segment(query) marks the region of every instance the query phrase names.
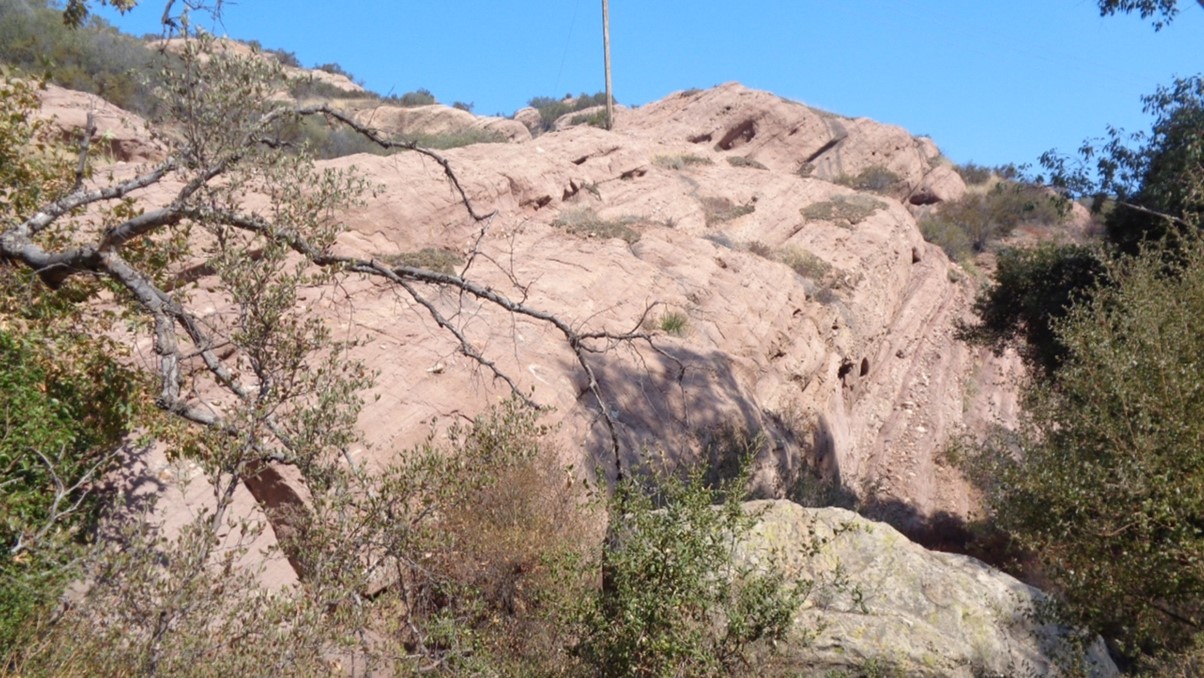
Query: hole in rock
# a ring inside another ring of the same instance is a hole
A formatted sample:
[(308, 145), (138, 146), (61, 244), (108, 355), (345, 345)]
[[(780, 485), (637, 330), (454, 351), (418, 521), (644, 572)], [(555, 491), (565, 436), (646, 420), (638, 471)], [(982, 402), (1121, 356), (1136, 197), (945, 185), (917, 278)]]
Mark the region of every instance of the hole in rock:
[(859, 376), (866, 376), (870, 370), (870, 364), (867, 358), (863, 358), (860, 365)]
[(743, 122), (729, 130), (716, 145), (716, 150), (727, 151), (740, 146), (752, 140), (756, 134), (756, 126), (754, 121), (750, 119)]
[(838, 368), (837, 376), (843, 381), (852, 370), (854, 366), (852, 361), (845, 359)]
[(941, 202), (941, 199), (929, 190), (922, 190), (915, 193), (909, 197), (908, 201), (911, 205), (922, 206), (935, 204)]
[(712, 141), (712, 135), (709, 133), (704, 133), (687, 137), (687, 141), (691, 143), (704, 143)]

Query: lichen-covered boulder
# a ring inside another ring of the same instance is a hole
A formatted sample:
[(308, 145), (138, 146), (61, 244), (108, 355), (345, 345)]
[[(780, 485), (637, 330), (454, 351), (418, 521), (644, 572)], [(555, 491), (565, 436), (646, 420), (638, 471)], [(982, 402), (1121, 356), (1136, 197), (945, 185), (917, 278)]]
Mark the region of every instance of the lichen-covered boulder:
[(1041, 619), (1037, 611), (1046, 597), (1042, 592), (971, 557), (925, 550), (885, 523), (872, 522), (842, 508), (808, 509), (787, 501), (748, 502), (746, 509), (761, 513), (757, 524), (738, 552), (742, 561), (760, 568), (775, 562), (792, 578), (813, 582), (814, 588), (796, 618), (792, 639), (779, 647), (780, 660), (803, 675), (821, 675), (829, 671), (862, 671), (869, 667), (893, 671), (898, 675), (944, 677), (995, 675), (1078, 675), (1079, 669), (1096, 678), (1120, 675), (1107, 653), (1102, 640)]

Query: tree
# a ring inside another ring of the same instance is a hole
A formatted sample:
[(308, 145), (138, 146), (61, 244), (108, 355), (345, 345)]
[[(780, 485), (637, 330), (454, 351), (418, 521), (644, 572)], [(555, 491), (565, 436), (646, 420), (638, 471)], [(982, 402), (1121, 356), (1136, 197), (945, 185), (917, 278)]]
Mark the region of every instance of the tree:
[(1054, 329), (1068, 354), (1054, 381), (1037, 384), (1029, 407), (1033, 428), (1022, 438), (1019, 458), (1006, 448), (989, 449), (984, 458), (989, 502), (997, 522), (1035, 555), (1072, 614), (1121, 643), (1127, 653), (1185, 648), (1204, 622), (1204, 491), (1204, 364), (1204, 332), (1197, 320), (1204, 311), (1204, 240), (1192, 235), (1169, 260), (1165, 246), (1149, 245), (1136, 256), (1111, 260), (1105, 264), (1107, 284), (1097, 284), (1086, 302), (1074, 305)]
[[(1179, 11), (1179, 0), (1099, 0), (1100, 16), (1108, 16), (1120, 13), (1127, 13), (1138, 12), (1143, 19), (1154, 17), (1153, 24), (1156, 30), (1160, 30), (1171, 22)], [(1204, 8), (1204, 0), (1198, 0), (1199, 4)]]
[[(347, 127), (380, 147), (423, 154), (442, 168), (470, 218), (480, 220), (446, 158), (411, 143), (390, 140), (326, 105), (301, 107), (273, 98), (286, 80), (276, 60), (239, 57), (217, 48), (215, 39), (192, 28), (186, 15), (172, 19), (184, 39), (180, 51), (163, 55), (155, 85), (171, 123), (164, 136), (167, 157), (130, 175), (99, 169), (91, 122), (69, 155), (30, 115), (37, 102), (28, 84), (9, 79), (0, 93), (6, 114), (0, 122), (4, 218), (0, 225), (0, 278), (4, 308), (5, 383), (31, 380), (58, 361), (75, 390), (126, 407), (107, 392), (125, 384), (117, 369), (129, 360), (105, 333), (146, 335), (154, 347), (153, 383), (148, 399), (162, 415), (132, 420), (122, 408), (113, 424), (90, 402), (81, 414), (62, 398), (58, 420), (94, 421), (102, 432), (65, 447), (52, 440), (4, 454), (7, 497), (45, 492), (49, 501), (4, 525), (8, 556), (36, 557), (30, 537), (68, 531), (77, 499), (90, 493), (108, 458), (90, 456), (133, 425), (143, 426), (198, 463), (214, 490), (215, 506), (171, 539), (132, 524), (116, 550), (103, 550), (80, 565), (94, 587), (75, 615), (91, 614), (114, 651), (96, 665), (103, 673), (122, 663), (148, 673), (173, 672), (211, 651), (210, 623), (226, 619), (222, 632), (261, 648), (309, 628), (284, 646), (311, 650), (279, 661), (310, 665), (363, 631), (362, 601), (369, 581), (398, 556), (369, 551), (362, 539), (379, 537), (393, 513), (422, 494), (398, 480), (389, 493), (343, 460), (356, 437), (355, 422), (370, 372), (348, 355), (353, 342), (335, 340), (325, 322), (304, 312), (298, 292), (351, 275), (369, 276), (397, 289), (442, 328), (456, 347), (530, 406), (517, 387), (432, 299), (447, 288), (560, 332), (596, 396), (605, 398), (591, 366), (615, 342), (650, 341), (648, 334), (585, 330), (467, 278), (471, 264), (457, 274), (334, 254), (332, 248), (342, 227), (335, 217), (369, 188), (364, 176), (316, 167), (307, 150), (290, 142), (288, 131), (300, 119), (312, 118)], [(302, 514), (272, 516), (297, 528), (283, 543), (306, 583), (302, 597), (265, 595), (247, 576), (230, 574), (241, 548), (221, 546), (230, 533), (248, 538), (260, 527), (230, 524), (233, 495), (245, 483), (253, 489), (274, 464), (299, 469), (313, 498)], [(231, 312), (206, 318), (196, 297), (197, 276), (213, 282)], [(109, 356), (114, 373), (91, 385), (81, 371), (96, 367), (84, 358), (97, 353)], [(615, 476), (623, 474), (614, 417), (602, 406), (600, 418), (610, 430)], [(69, 328), (89, 350), (83, 358), (63, 339)], [(428, 656), (421, 629), (407, 632), (419, 655)], [(247, 196), (267, 196), (267, 208), (247, 208)], [(159, 202), (143, 197), (154, 187), (169, 195)], [(288, 672), (265, 658), (259, 671)], [(30, 346), (15, 342), (16, 337), (45, 340)]]
[(980, 294), (974, 305), (979, 323), (963, 331), (963, 337), (1000, 349), (1009, 345), (1018, 346), (1031, 364), (1052, 378), (1066, 350), (1053, 328), (1075, 302), (1085, 302), (1103, 279), (1102, 262), (1117, 255), (1134, 255), (1147, 243), (1165, 241), (1164, 253), (1173, 257), (1176, 242), (1199, 232), (1204, 222), (1204, 135), (1204, 77), (1182, 78), (1144, 98), (1145, 110), (1155, 117), (1151, 132), (1130, 135), (1112, 128), (1107, 138), (1086, 141), (1075, 158), (1049, 151), (1040, 158), (1052, 186), (1070, 198), (1093, 197), (1096, 208), (1105, 208), (1106, 244), (1051, 247), (1001, 253), (994, 283)]

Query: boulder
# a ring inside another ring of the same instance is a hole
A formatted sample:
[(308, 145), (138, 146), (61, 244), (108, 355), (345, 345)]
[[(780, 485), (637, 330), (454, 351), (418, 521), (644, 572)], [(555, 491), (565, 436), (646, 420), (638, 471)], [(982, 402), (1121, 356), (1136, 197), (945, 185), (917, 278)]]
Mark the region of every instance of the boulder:
[(532, 134), (524, 124), (515, 120), (495, 117), (478, 117), (466, 111), (438, 104), (423, 106), (407, 107), (383, 104), (359, 108), (354, 116), (357, 121), (388, 133), (406, 136), (445, 135), (474, 130), (482, 131), (501, 140), (513, 142), (529, 140)]
[[(741, 562), (760, 568), (774, 562), (797, 581), (814, 582), (814, 588), (798, 614), (790, 639), (778, 646), (781, 661), (800, 675), (859, 675), (871, 665), (900, 676), (943, 678), (1034, 675), (1043, 676), (1078, 675), (1107, 678), (1120, 675), (1101, 639), (1040, 618), (1038, 611), (1047, 598), (1040, 591), (967, 556), (929, 551), (911, 542), (888, 524), (873, 522), (843, 509), (806, 509), (786, 500), (747, 503), (746, 509), (759, 515), (759, 522), (739, 548)], [(814, 556), (808, 545), (823, 542)]]

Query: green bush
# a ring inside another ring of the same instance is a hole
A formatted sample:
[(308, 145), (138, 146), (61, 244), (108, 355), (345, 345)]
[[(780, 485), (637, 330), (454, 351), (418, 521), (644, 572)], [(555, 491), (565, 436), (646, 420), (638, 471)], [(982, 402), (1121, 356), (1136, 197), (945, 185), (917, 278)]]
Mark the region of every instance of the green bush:
[(1031, 248), (1009, 248), (999, 253), (993, 283), (979, 292), (974, 305), (977, 323), (960, 329), (961, 337), (977, 344), (989, 346), (997, 353), (1014, 346), (1030, 367), (1048, 377), (1052, 376), (1065, 358), (1067, 351), (1055, 328), (1075, 304), (1085, 303), (1098, 285), (1105, 283), (1107, 253), (1098, 247), (1047, 244)]
[(794, 247), (785, 247), (777, 253), (777, 259), (791, 268), (799, 275), (820, 282), (825, 282), (833, 272), (832, 266), (810, 252)]
[(133, 417), (137, 378), (115, 362), (116, 348), (74, 335), (49, 336), (36, 330), (14, 334), (0, 329), (0, 446), (0, 586), (0, 657), (7, 657), (26, 634), (27, 626), (51, 607), (75, 573), (70, 564), (88, 540), (103, 503), (91, 490), (114, 463), (110, 453), (121, 441)]
[(753, 202), (738, 206), (726, 197), (702, 197), (700, 201), (703, 209), (705, 222), (709, 228), (753, 213), (756, 208)]
[(1064, 220), (1066, 205), (1047, 188), (1033, 184), (1003, 181), (990, 190), (982, 193), (968, 193), (959, 200), (942, 203), (937, 211), (921, 220), (921, 230), (939, 238), (961, 257), (962, 238), (952, 232), (958, 230), (963, 232), (973, 252), (984, 252), (991, 242), (1010, 235), (1020, 225), (1056, 225)]
[(767, 170), (768, 168), (763, 164), (751, 158), (742, 156), (727, 156), (727, 161), (732, 167), (762, 170)]
[(836, 183), (850, 187), (860, 191), (868, 191), (878, 193), (888, 193), (901, 183), (901, 177), (896, 173), (884, 167), (876, 166), (867, 168), (854, 176), (842, 176), (836, 179)]
[(416, 144), (421, 147), (442, 150), (483, 143), (506, 143), (508, 140), (503, 133), (494, 130), (470, 127), (434, 134), (413, 134), (403, 135), (403, 139)]
[(607, 116), (604, 108), (590, 113), (584, 113), (570, 117), (570, 124), (575, 125), (585, 125), (605, 129), (607, 124)]
[(589, 108), (606, 104), (606, 97), (604, 92), (599, 92), (591, 95), (583, 93), (574, 98), (566, 94), (563, 100), (549, 97), (535, 97), (528, 101), (528, 105), (540, 112), (541, 124), (541, 131), (549, 131), (554, 129), (556, 120), (565, 115)]
[(1204, 612), (1204, 530), (1201, 525), (1204, 507), (1204, 379), (1204, 325), (1197, 320), (1204, 314), (1204, 241), (1194, 238), (1176, 246), (1178, 260), (1169, 265), (1165, 244), (1147, 248), (1136, 257), (1113, 260), (1104, 266), (1108, 285), (1093, 288), (1088, 299), (1073, 305), (1053, 328), (1067, 355), (1055, 381), (1037, 385), (1028, 404), (1035, 429), (1020, 440), (1020, 456), (1010, 447), (991, 448), (979, 459), (991, 509), (998, 523), (1034, 555), (1070, 613), (1115, 641), (1127, 654), (1190, 647)]
[(288, 79), (287, 87), (290, 95), (297, 100), (318, 99), (361, 98), (375, 96), (370, 93), (343, 88), (312, 76), (303, 74)]
[(734, 566), (735, 543), (750, 531), (757, 519), (743, 510), (740, 500), (746, 475), (723, 487), (711, 490), (697, 472), (683, 479), (663, 474), (651, 482), (626, 481), (618, 486), (609, 504), (612, 537), (604, 553), (602, 589), (585, 598), (577, 618), (580, 640), (572, 651), (598, 676), (722, 676), (755, 671), (757, 658), (751, 652), (757, 645), (783, 640), (792, 626), (794, 613), (810, 589), (803, 583), (793, 585), (771, 567), (764, 573)]
[(964, 164), (955, 166), (956, 172), (961, 176), (965, 183), (972, 186), (985, 184), (990, 181), (994, 173), (992, 169), (988, 167), (969, 162)]
[(853, 226), (868, 218), (876, 212), (887, 207), (886, 203), (868, 196), (857, 194), (852, 195), (837, 195), (828, 200), (812, 204), (799, 210), (801, 215), (808, 220), (826, 221), (840, 225)]
[(420, 89), (402, 94), (403, 95), (391, 95), (383, 99), (384, 102), (403, 107), (414, 107), (432, 105), (437, 103), (436, 99), (430, 91), (424, 88)]
[(341, 66), (340, 64), (332, 62), (315, 66), (315, 70), (318, 70), (335, 75), (339, 75), (356, 82), (356, 80), (353, 75)]
[(294, 52), (279, 48), (274, 49), (263, 49), (264, 53), (274, 56), (279, 63), (284, 66), (294, 68), (302, 68), (301, 63)]
[(937, 245), (943, 250), (951, 261), (960, 262), (968, 262), (974, 253), (973, 243), (968, 233), (956, 223), (950, 220), (937, 218), (922, 218), (918, 224), (921, 234), (926, 241)]
[(465, 262), (464, 258), (456, 253), (445, 249), (428, 247), (418, 251), (387, 255), (381, 257), (388, 265), (422, 268), (436, 272), (451, 275), (457, 274)]
[(640, 233), (630, 226), (640, 221), (634, 218), (614, 219), (602, 219), (591, 208), (583, 207), (565, 211), (554, 220), (553, 225), (562, 229), (571, 234), (585, 238), (619, 238), (630, 244), (637, 242), (640, 238)]
[(44, 76), (52, 83), (68, 88), (96, 94), (120, 107), (145, 115), (153, 112), (153, 83), (146, 81), (158, 68), (157, 56), (139, 40), (121, 33), (100, 18), (94, 16), (81, 28), (73, 30), (65, 26), (62, 12), (45, 0), (6, 0), (0, 4), (0, 61), (35, 77)]
[(685, 313), (678, 311), (670, 311), (661, 316), (658, 324), (661, 331), (674, 336), (684, 336), (688, 323), (688, 317)]
[(685, 154), (663, 155), (658, 155), (653, 158), (653, 164), (666, 169), (677, 170), (681, 170), (695, 166), (706, 166), (714, 164), (713, 160), (707, 157), (687, 153)]

